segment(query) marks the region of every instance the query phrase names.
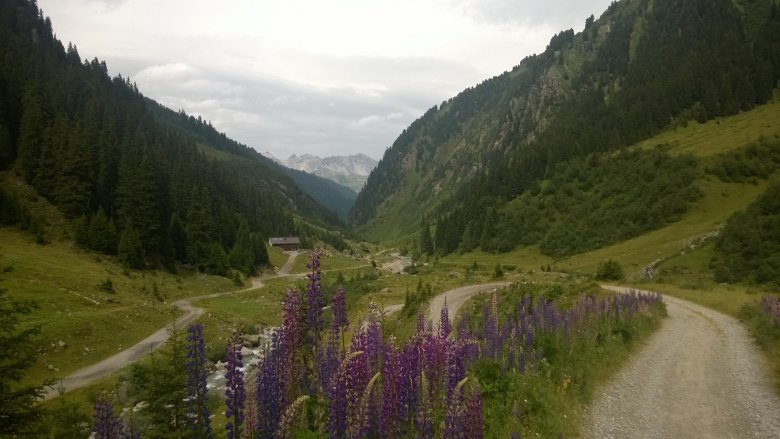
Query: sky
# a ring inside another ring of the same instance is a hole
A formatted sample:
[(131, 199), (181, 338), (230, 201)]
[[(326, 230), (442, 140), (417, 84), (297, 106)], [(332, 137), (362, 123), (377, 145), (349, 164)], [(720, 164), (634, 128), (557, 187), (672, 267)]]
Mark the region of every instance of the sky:
[(203, 117), (231, 138), (282, 160), (293, 154), (313, 154), (321, 157), (362, 153), (378, 159), (408, 125), (428, 109), (468, 88), (514, 67), (527, 55), (542, 52), (554, 33), (571, 28), (580, 32), (588, 15), (599, 16), (613, 0), (273, 0), (38, 0), (39, 7), (52, 19), (54, 30), (63, 44), (74, 43), (82, 58), (106, 60), (111, 76), (119, 74), (136, 82), (142, 93), (173, 109)]

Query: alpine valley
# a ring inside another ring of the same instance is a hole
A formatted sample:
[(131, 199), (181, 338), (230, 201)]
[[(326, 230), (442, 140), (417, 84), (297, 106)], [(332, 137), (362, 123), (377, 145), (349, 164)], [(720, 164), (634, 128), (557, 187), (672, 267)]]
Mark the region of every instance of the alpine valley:
[[(81, 58), (75, 42), (64, 44), (35, 0), (0, 0), (0, 437), (104, 438), (623, 437), (719, 437), (780, 437), (780, 391), (780, 2), (776, 0), (619, 0), (598, 16), (582, 17), (582, 27), (553, 34), (546, 49), (430, 108), (400, 133), (378, 163), (364, 154), (320, 158), (306, 153), (281, 160), (231, 139), (203, 118), (170, 109), (148, 97), (126, 75), (111, 76), (105, 61)], [(658, 367), (648, 373), (635, 359), (650, 357)]]

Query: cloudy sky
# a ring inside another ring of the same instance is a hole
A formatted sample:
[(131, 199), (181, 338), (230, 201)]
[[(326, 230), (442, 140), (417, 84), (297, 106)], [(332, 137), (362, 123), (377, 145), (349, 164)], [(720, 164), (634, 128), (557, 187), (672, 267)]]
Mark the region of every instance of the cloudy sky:
[(243, 0), (38, 0), (38, 4), (52, 19), (55, 31), (63, 43), (74, 42), (83, 58), (106, 60), (112, 75), (130, 76), (144, 94), (171, 108), (204, 117), (229, 136), (260, 151), (268, 151), (280, 158), (305, 153), (323, 156), (363, 153), (378, 159), (405, 127), (429, 108), (465, 89), (515, 66), (524, 56), (542, 51), (553, 34), (568, 27), (580, 32), (588, 15), (599, 16), (612, 0)]

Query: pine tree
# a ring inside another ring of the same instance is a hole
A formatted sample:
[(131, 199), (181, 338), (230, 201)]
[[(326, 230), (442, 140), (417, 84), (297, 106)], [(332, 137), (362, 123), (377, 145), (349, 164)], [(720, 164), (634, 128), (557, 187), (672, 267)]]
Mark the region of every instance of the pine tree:
[(128, 225), (123, 231), (118, 246), (118, 257), (121, 262), (131, 268), (138, 269), (143, 269), (146, 263), (144, 250), (140, 235), (132, 225)]
[(256, 270), (254, 249), (254, 245), (248, 223), (245, 218), (241, 218), (235, 242), (230, 254), (230, 265), (234, 268), (249, 276), (256, 274)]
[(178, 213), (174, 213), (171, 218), (169, 229), (170, 236), (175, 258), (180, 261), (184, 261), (186, 258), (187, 240), (187, 236)]
[(208, 258), (204, 267), (205, 271), (208, 273), (215, 274), (221, 276), (226, 276), (229, 268), (229, 260), (221, 245), (214, 241), (210, 246)]
[(4, 169), (14, 160), (14, 151), (11, 142), (11, 137), (7, 127), (2, 117), (2, 112), (0, 112), (0, 170)]
[(17, 147), (17, 155), (23, 175), (27, 181), (31, 181), (34, 176), (38, 166), (38, 162), (44, 143), (43, 133), (46, 126), (45, 122), (46, 118), (43, 109), (43, 100), (37, 86), (34, 85), (29, 87), (23, 98), (23, 109)]
[(432, 255), (434, 252), (434, 246), (429, 226), (424, 222), (420, 233), (420, 249), (421, 253), (428, 255)]
[(0, 436), (34, 435), (42, 413), (38, 400), (43, 394), (43, 386), (21, 384), (26, 371), (34, 365), (37, 356), (34, 339), (40, 330), (39, 326), (22, 325), (21, 319), (34, 311), (38, 307), (30, 302), (18, 302), (8, 299), (5, 289), (0, 289), (0, 358), (0, 377)]
[(254, 248), (254, 254), (255, 258), (254, 263), (256, 268), (259, 267), (266, 267), (270, 265), (270, 259), (267, 251), (266, 244), (266, 239), (259, 234), (254, 234), (253, 238)]
[(116, 254), (117, 250), (117, 233), (116, 228), (112, 220), (108, 218), (102, 209), (99, 209), (89, 222), (88, 232), (88, 242), (90, 248), (107, 254)]

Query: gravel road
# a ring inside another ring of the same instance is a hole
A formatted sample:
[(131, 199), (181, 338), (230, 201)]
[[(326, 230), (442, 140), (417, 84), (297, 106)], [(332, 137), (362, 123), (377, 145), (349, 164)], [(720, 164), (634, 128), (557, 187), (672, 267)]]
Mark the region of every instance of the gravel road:
[[(681, 299), (665, 296), (669, 316), (658, 330), (610, 384), (600, 390), (585, 417), (584, 438), (780, 438), (780, 398), (773, 392), (765, 360), (746, 331), (736, 319)], [(610, 287), (618, 292), (623, 289)]]
[(450, 290), (436, 296), (431, 300), (428, 311), (428, 318), (438, 322), (441, 310), (446, 298), (449, 319), (452, 324), (459, 310), (470, 298), (476, 294), (494, 289), (506, 287), (512, 283), (508, 282), (500, 282), (487, 284), (466, 286)]

